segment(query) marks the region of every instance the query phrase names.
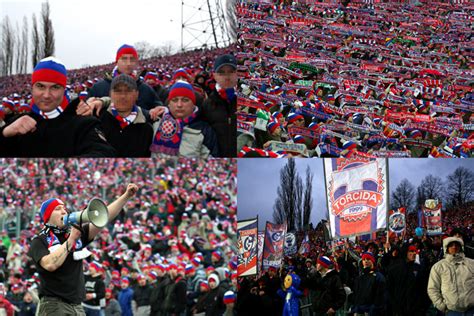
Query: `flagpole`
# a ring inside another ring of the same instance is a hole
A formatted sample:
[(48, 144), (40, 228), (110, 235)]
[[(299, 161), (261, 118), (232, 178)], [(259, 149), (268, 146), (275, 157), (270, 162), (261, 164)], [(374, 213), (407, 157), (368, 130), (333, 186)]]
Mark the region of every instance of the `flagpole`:
[[(323, 166), (324, 178), (325, 194), (327, 209), (327, 220), (329, 223), (329, 230), (330, 236), (329, 236), (331, 240), (333, 239), (332, 237), (333, 235), (331, 229), (331, 228), (330, 209), (329, 204), (327, 188), (327, 183), (326, 178), (327, 180), (326, 169), (326, 160), (329, 158), (323, 158)], [(330, 158), (329, 160), (331, 160)]]
[(386, 183), (387, 191), (386, 200), (387, 198), (386, 217), (386, 227), (387, 233), (386, 242), (389, 242), (389, 209), (391, 209), (390, 204), (390, 194), (389, 171), (389, 159), (387, 158), (385, 158), (386, 162), (386, 175), (387, 179)]
[[(259, 256), (258, 237), (259, 233), (257, 232), (259, 232), (258, 219), (258, 213), (256, 217), (257, 223), (257, 231), (256, 238), (257, 248), (256, 246), (257, 250), (257, 256), (256, 273), (257, 278), (259, 274), (259, 264), (258, 260)], [(262, 250), (263, 252), (263, 249)]]

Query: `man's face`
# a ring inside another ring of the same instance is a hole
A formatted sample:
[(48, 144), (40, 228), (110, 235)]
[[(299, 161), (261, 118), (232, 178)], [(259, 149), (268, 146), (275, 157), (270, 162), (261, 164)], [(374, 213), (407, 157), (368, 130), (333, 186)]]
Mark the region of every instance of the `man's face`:
[(51, 214), (50, 218), (48, 223), (49, 223), (58, 227), (61, 228), (65, 226), (63, 222), (63, 217), (67, 215), (67, 213), (66, 209), (64, 205), (60, 204), (61, 205), (56, 206)]
[(209, 285), (209, 286), (211, 289), (215, 289), (217, 287), (217, 283), (212, 279), (208, 281)]
[(145, 284), (147, 283), (146, 278), (140, 278), (139, 283), (139, 285), (143, 287), (143, 286), (147, 285)]
[(373, 264), (371, 260), (367, 258), (364, 258), (362, 261), (363, 267), (366, 268), (371, 268), (371, 269), (373, 268)]
[(124, 289), (128, 288), (129, 284), (130, 283), (125, 282), (121, 282), (121, 288)]
[(224, 89), (232, 88), (236, 86), (237, 84), (237, 73), (235, 68), (231, 66), (227, 65), (220, 67), (217, 72), (214, 72), (214, 77), (216, 81), (219, 85), (221, 87)]
[(455, 254), (460, 252), (461, 251), (461, 247), (459, 243), (457, 242), (452, 242), (448, 244), (447, 249), (448, 254), (454, 255)]
[(24, 301), (27, 303), (31, 303), (32, 301), (32, 295), (28, 292), (26, 293), (25, 293), (24, 297)]
[(61, 103), (63, 99), (65, 88), (58, 84), (50, 82), (38, 81), (33, 85), (32, 90), (32, 95), (35, 103), (41, 111), (48, 112), (53, 110), (57, 108)]
[(192, 100), (187, 97), (177, 96), (169, 101), (169, 107), (170, 111), (175, 118), (182, 119), (190, 116), (193, 112), (195, 107), (192, 101)]
[(138, 64), (138, 60), (134, 55), (130, 54), (124, 54), (118, 59), (117, 63), (117, 67), (120, 73), (124, 74), (131, 75), (135, 69), (136, 69)]
[(304, 127), (305, 123), (305, 120), (301, 118), (299, 119), (297, 119), (293, 124), (294, 126), (299, 127)]
[(415, 261), (416, 257), (416, 251), (412, 250), (409, 250), (407, 253), (407, 260), (408, 262), (412, 262)]
[(131, 111), (136, 102), (138, 98), (138, 91), (130, 88), (126, 85), (120, 84), (116, 86), (111, 91), (111, 98), (112, 102), (119, 113), (122, 112), (127, 112)]

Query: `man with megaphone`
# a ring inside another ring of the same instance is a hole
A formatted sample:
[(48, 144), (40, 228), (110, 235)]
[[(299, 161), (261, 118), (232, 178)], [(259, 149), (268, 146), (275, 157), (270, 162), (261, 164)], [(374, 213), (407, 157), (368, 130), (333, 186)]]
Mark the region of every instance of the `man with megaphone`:
[(97, 235), (108, 222), (114, 220), (127, 202), (134, 196), (138, 189), (136, 184), (128, 184), (126, 191), (112, 203), (107, 206), (98, 199), (92, 199), (85, 211), (68, 214), (64, 203), (59, 199), (53, 198), (43, 202), (41, 206), (40, 215), (45, 227), (33, 238), (28, 255), (33, 259), (40, 277), (40, 286), (39, 290), (40, 302), (38, 309), (38, 315), (86, 315), (81, 304), (85, 298), (85, 286), (82, 261), (88, 254), (86, 247)]

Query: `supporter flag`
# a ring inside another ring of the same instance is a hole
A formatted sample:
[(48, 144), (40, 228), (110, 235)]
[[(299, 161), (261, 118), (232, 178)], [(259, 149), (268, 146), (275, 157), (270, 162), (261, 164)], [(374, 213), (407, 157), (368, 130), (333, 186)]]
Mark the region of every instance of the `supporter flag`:
[(388, 225), (389, 227), (389, 238), (394, 238), (399, 235), (403, 234), (406, 228), (406, 211), (405, 207), (401, 207), (396, 210), (390, 210), (389, 213)]
[(425, 201), (423, 208), (423, 213), (425, 221), (427, 234), (430, 235), (437, 235), (442, 234), (442, 215), (441, 213), (442, 203), (437, 200), (430, 199)]
[(263, 271), (267, 271), (269, 267), (274, 267), (279, 269), (281, 264), (283, 253), (284, 243), (285, 239), (285, 235), (287, 227), (286, 224), (280, 224), (280, 225), (267, 222), (266, 225), (264, 243), (263, 255), (262, 262), (262, 267)]
[(304, 255), (310, 252), (310, 244), (308, 234), (306, 234), (305, 237), (302, 242), (299, 249), (299, 254)]
[(324, 162), (326, 193), (332, 238), (338, 238), (359, 235), (369, 234), (386, 228), (388, 194), (387, 181), (387, 166), (386, 159), (358, 158), (352, 159), (325, 159)]
[(296, 237), (294, 233), (288, 233), (285, 235), (284, 254), (286, 256), (290, 256), (294, 255), (297, 251), (297, 246)]
[(262, 263), (264, 244), (264, 239), (265, 233), (261, 231), (259, 232), (258, 233), (258, 269), (261, 275), (262, 269)]
[(239, 276), (244, 276), (253, 275), (257, 274), (257, 244), (258, 222), (258, 218), (256, 218), (238, 222), (238, 245), (239, 249), (238, 260), (238, 265), (237, 272)]

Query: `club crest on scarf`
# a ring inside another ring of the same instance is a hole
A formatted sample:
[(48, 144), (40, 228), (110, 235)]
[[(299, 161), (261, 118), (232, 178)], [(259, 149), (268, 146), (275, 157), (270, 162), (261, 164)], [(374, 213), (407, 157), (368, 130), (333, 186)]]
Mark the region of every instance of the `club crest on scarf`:
[(182, 119), (175, 119), (172, 114), (168, 112), (164, 114), (159, 126), (152, 144), (150, 148), (152, 152), (159, 152), (164, 153), (170, 155), (177, 155), (179, 152), (179, 147), (181, 143), (184, 127), (189, 124), (197, 117), (198, 109), (196, 106), (193, 114), (186, 118)]

